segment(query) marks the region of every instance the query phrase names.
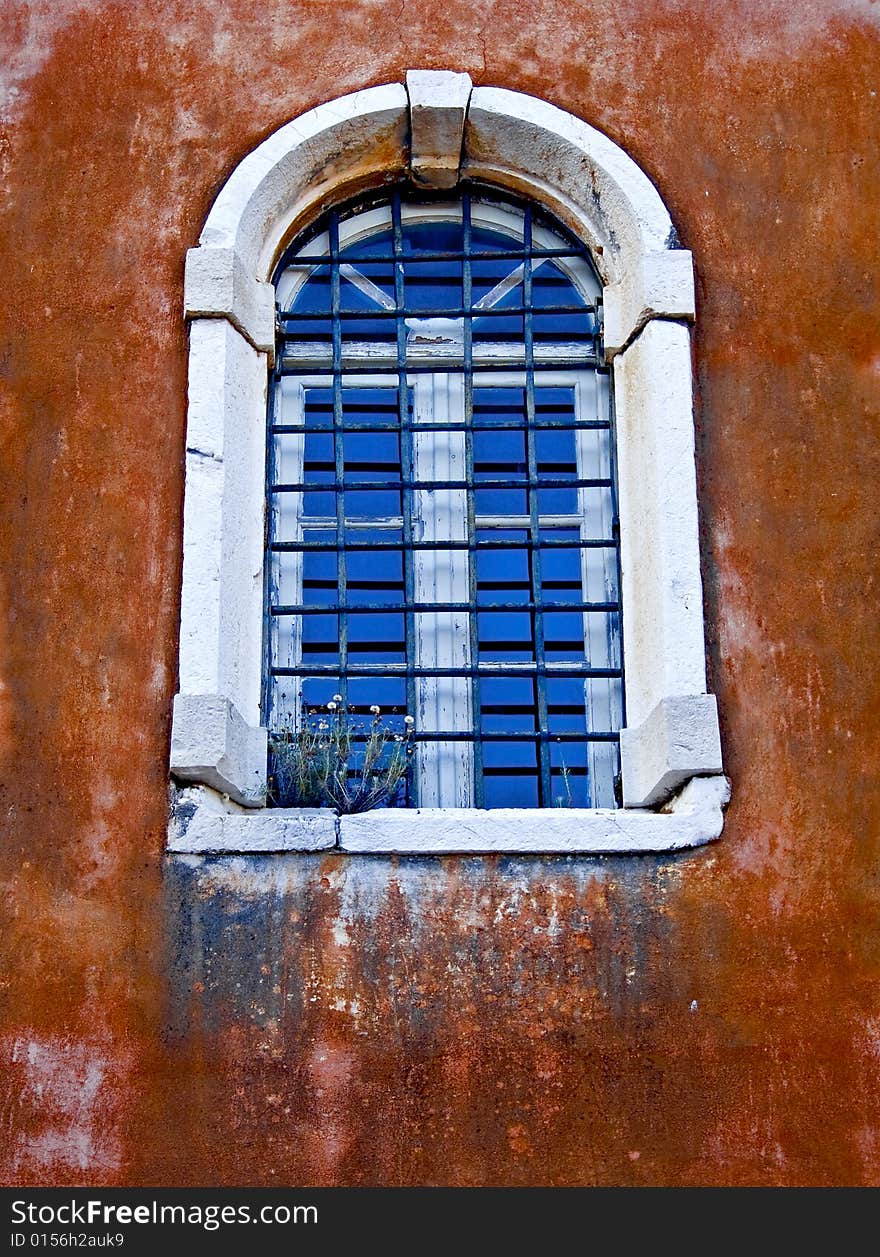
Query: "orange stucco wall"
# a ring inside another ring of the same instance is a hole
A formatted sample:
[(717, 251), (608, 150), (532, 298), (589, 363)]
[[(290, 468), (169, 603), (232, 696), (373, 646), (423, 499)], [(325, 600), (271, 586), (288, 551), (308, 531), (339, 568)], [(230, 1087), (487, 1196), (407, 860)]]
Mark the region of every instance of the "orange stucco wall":
[[(3, 316), (0, 524), (0, 852), (6, 916), (0, 1010), (2, 1180), (23, 1183), (843, 1184), (880, 1182), (880, 861), (877, 664), (878, 134), (880, 11), (866, 0), (567, 0), (219, 0), (213, 5), (12, 0), (0, 19), (10, 86), (0, 134)], [(246, 152), (292, 115), (362, 85), (400, 79), (408, 67), (462, 68), (476, 81), (539, 94), (606, 131), (654, 178), (698, 269), (698, 453), (711, 684), (719, 699), (734, 798), (721, 844), (669, 859), (391, 859), (294, 857), (217, 861), (163, 859), (168, 728), (179, 605), (186, 334), (181, 315), (183, 261), (223, 180)]]

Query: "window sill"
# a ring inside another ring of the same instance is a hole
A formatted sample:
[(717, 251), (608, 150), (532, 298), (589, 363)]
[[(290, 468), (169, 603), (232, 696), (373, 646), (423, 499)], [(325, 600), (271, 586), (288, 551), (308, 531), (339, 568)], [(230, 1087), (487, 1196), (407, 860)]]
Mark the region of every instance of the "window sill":
[(729, 784), (724, 776), (694, 777), (660, 812), (643, 809), (390, 809), (340, 817), (326, 809), (244, 809), (203, 786), (179, 790), (172, 803), (167, 850), (177, 854), (259, 854), (332, 850), (353, 853), (418, 854), (637, 854), (673, 851), (702, 846), (719, 838), (723, 824), (723, 810), (729, 799)]

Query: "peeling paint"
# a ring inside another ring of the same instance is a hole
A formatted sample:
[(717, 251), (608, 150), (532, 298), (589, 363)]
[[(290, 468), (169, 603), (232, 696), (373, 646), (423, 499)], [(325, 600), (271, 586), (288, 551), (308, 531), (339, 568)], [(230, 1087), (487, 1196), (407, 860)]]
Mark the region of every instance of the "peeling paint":
[(119, 1097), (112, 1091), (115, 1063), (102, 1054), (98, 1043), (70, 1039), (22, 1036), (0, 1044), (0, 1058), (5, 1062), (8, 1117), (16, 1117), (11, 1168), (18, 1181), (55, 1179), (59, 1181), (79, 1181), (84, 1172), (98, 1170), (112, 1175), (120, 1171)]
[[(39, 1), (8, 6), (0, 30), (8, 90), (0, 135), (3, 301), (0, 547), (3, 553), (0, 844), (6, 966), (0, 984), (3, 1179), (24, 1183), (880, 1184), (880, 1002), (877, 600), (877, 372), (878, 10), (866, 0), (622, 0), (618, 3), (498, 0), (393, 6), (361, 0), (230, 0), (223, 7)], [(606, 858), (163, 857), (168, 731), (178, 628), (186, 342), (181, 313), (183, 262), (225, 177), (264, 136), (317, 103), (370, 84), (398, 81), (411, 65), (468, 71), (476, 82), (543, 96), (608, 133), (655, 180), (697, 267), (698, 464), (711, 677), (735, 790), (722, 841), (697, 856)]]

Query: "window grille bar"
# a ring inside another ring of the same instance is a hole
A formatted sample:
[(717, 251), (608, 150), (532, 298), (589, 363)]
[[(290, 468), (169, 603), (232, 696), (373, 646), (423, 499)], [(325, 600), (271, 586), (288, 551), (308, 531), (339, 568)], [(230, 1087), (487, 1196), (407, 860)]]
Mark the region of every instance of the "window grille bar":
[[(620, 668), (597, 668), (589, 665), (564, 661), (543, 663), (540, 668), (532, 661), (525, 662), (516, 661), (497, 663), (478, 663), (476, 667), (419, 667), (418, 676), (447, 677), (469, 677), (475, 674), (482, 676), (510, 677), (540, 675), (566, 677), (619, 678), (622, 674)], [(405, 676), (413, 670), (410, 664), (389, 662), (377, 664), (349, 664), (346, 670), (348, 676)], [(327, 664), (305, 664), (294, 666), (275, 666), (270, 670), (274, 676), (334, 676), (340, 673), (339, 663)]]
[[(405, 278), (400, 189), (395, 189), (392, 196), (392, 236), (395, 306), (398, 414), (400, 429), (399, 441), (401, 481), (404, 485), (411, 484), (414, 474), (413, 446), (408, 382), (406, 372), (406, 349), (407, 329), (402, 312), (405, 308)], [(411, 490), (405, 486), (402, 492), (405, 602), (415, 603), (415, 578), (413, 532), (413, 502)], [(416, 709), (416, 680), (414, 670), (416, 645), (415, 626), (415, 614), (411, 607), (405, 611), (406, 671), (406, 704), (408, 713), (413, 714)], [(406, 788), (408, 800), (415, 807), (418, 803), (418, 783), (410, 765), (407, 773)]]
[[(371, 433), (396, 432), (405, 428), (412, 432), (417, 425), (419, 433), (451, 431), (450, 425), (443, 423), (427, 423), (416, 425), (408, 423), (401, 425), (396, 421), (385, 423), (347, 423), (343, 425), (343, 432), (364, 432)], [(552, 430), (609, 430), (610, 424), (606, 421), (578, 421), (561, 420), (541, 422), (536, 420), (535, 431)], [(275, 424), (270, 429), (271, 435), (292, 435), (319, 432), (331, 432), (332, 424), (324, 426), (312, 424)], [(522, 422), (505, 423), (478, 423), (457, 425), (474, 431), (522, 431)]]
[[(349, 616), (359, 614), (380, 614), (403, 613), (407, 611), (430, 613), (451, 612), (468, 612), (474, 607), (474, 602), (400, 602), (388, 603), (348, 604), (345, 608)], [(324, 605), (312, 604), (280, 604), (270, 606), (270, 614), (274, 616), (305, 615), (326, 615), (337, 614), (341, 608), (339, 603)], [(546, 604), (547, 611), (552, 613), (575, 612), (588, 612), (605, 613), (619, 610), (620, 604), (616, 602), (560, 602)], [(521, 602), (487, 603), (477, 602), (477, 612), (489, 611), (528, 612), (535, 609), (535, 601)]]
[[(561, 549), (616, 548), (617, 542), (614, 538), (608, 539), (581, 538), (577, 539), (558, 538), (535, 541), (531, 539), (515, 540), (482, 540), (478, 543), (466, 541), (432, 541), (414, 540), (408, 545), (397, 540), (389, 541), (354, 541), (347, 539), (333, 547), (350, 551), (387, 550), (441, 550), (445, 551), (464, 550), (475, 553), (479, 550), (533, 550), (538, 548)], [(282, 542), (276, 541), (270, 545), (273, 553), (316, 551), (327, 552), (328, 542)], [(377, 526), (368, 522), (365, 526)]]
[[(384, 427), (395, 426), (400, 421), (396, 411), (392, 414), (387, 402), (372, 403), (365, 401), (360, 401), (357, 408), (359, 413), (374, 413), (384, 417)], [(551, 403), (536, 401), (536, 425), (540, 426), (540, 422), (557, 422), (537, 419), (537, 415), (555, 414), (559, 407)], [(332, 414), (332, 403), (314, 402), (310, 406), (310, 415), (315, 416), (325, 413), (329, 418)], [(482, 413), (496, 414), (499, 408), (483, 400), (475, 400), (473, 410), (475, 415)], [(490, 428), (514, 425), (521, 428), (521, 422), (519, 414), (514, 407), (507, 407), (515, 416), (507, 425), (493, 420), (486, 426)], [(564, 426), (576, 427), (579, 421), (570, 416), (557, 421)], [(306, 426), (310, 432), (321, 430), (321, 425), (310, 423), (305, 425), (291, 425), (295, 427)], [(605, 427), (610, 426), (608, 420), (584, 420), (592, 426), (599, 422)], [(437, 420), (438, 426), (445, 428), (451, 426), (447, 420)], [(458, 429), (463, 426), (463, 422), (455, 425)], [(475, 420), (473, 426), (478, 426)]]
[[(436, 251), (416, 252), (409, 255), (406, 260), (418, 263), (442, 261), (464, 261), (466, 256), (465, 250)], [(472, 261), (497, 260), (523, 260), (523, 249), (490, 250), (472, 251), (466, 255)], [(534, 249), (531, 255), (535, 258), (586, 258), (590, 255), (582, 248), (557, 248), (555, 249)], [(346, 265), (380, 264), (388, 260), (374, 254), (350, 254), (346, 251), (341, 261)], [(296, 268), (308, 265), (327, 265), (327, 255), (323, 255), (299, 255), (290, 260), (289, 266)]]
[[(409, 307), (397, 301), (394, 309), (380, 308), (366, 310), (312, 311), (280, 312), (278, 317), (282, 323), (319, 322), (332, 318), (333, 320), (371, 322), (378, 320), (397, 320), (409, 317), (420, 319), (430, 318), (461, 319), (469, 322), (486, 318), (512, 318), (531, 315), (550, 316), (566, 314), (595, 319), (597, 307), (584, 304), (562, 304), (533, 307), (526, 303), (517, 306), (487, 307), (475, 307), (455, 306), (427, 309), (417, 306)], [(281, 340), (298, 339), (301, 333), (282, 330), (278, 333)], [(529, 264), (530, 260), (527, 256), (524, 260), (524, 266)]]
[[(534, 707), (531, 703), (525, 704), (500, 704), (482, 703), (482, 712), (484, 716), (512, 716), (523, 715), (534, 716)], [(584, 703), (565, 704), (549, 703), (549, 715), (572, 715), (583, 716), (585, 711)], [(372, 708), (363, 704), (349, 704), (348, 711), (353, 716), (373, 716)], [(386, 704), (384, 711), (387, 718), (403, 715), (403, 705)], [(308, 714), (323, 717), (323, 709), (315, 706)], [(619, 736), (619, 731), (613, 730), (602, 736), (615, 737)], [(441, 736), (429, 730), (427, 736)], [(579, 730), (577, 736), (582, 736)]]
[[(622, 588), (622, 574), (620, 542), (619, 489), (619, 472), (616, 454), (617, 446), (617, 417), (613, 390), (609, 389), (608, 404), (610, 431), (612, 518), (612, 529), (616, 542), (616, 568), (617, 590), (619, 595)], [(623, 608), (621, 599), (621, 604), (616, 614), (616, 623), (612, 622), (616, 630), (619, 656), (623, 664)], [(621, 727), (626, 727), (626, 689), (623, 666), (621, 670), (620, 703), (620, 717)], [(601, 353), (601, 324), (599, 338), (599, 348)]]
[[(526, 438), (529, 487), (527, 491), (531, 538), (539, 542), (541, 525), (537, 487), (538, 475), (538, 462), (535, 429), (534, 335), (532, 301), (532, 221), (531, 206), (526, 204), (523, 211), (524, 253), (522, 286), (523, 292), (526, 395)], [(548, 723), (546, 679), (543, 670), (546, 661), (544, 616), (540, 603), (541, 577), (541, 552), (538, 546), (529, 549), (529, 566), (536, 604), (531, 616), (536, 665), (535, 682), (538, 728), (546, 730)], [(540, 784), (539, 805), (550, 806), (552, 801), (552, 787), (548, 744), (542, 741), (539, 750)]]
[[(586, 350), (581, 354), (564, 358), (554, 357), (536, 358), (533, 365), (535, 371), (557, 372), (598, 367), (598, 359), (592, 351)], [(393, 373), (396, 368), (396, 349), (392, 348), (389, 341), (389, 356), (380, 360), (357, 359), (356, 363), (343, 358), (343, 368), (347, 377), (354, 379), (359, 375), (370, 376)], [(279, 354), (279, 373), (284, 376), (300, 376), (305, 375), (318, 377), (332, 374), (332, 361), (316, 361), (310, 358), (306, 364), (297, 359), (289, 362)], [(413, 363), (406, 364), (406, 375), (457, 373), (463, 370), (463, 355), (461, 360), (445, 357), (439, 359), (432, 365)], [(472, 363), (472, 374), (496, 375), (500, 372), (521, 368), (522, 363), (508, 364), (475, 357)], [(325, 344), (324, 340), (315, 343)]]
[[(484, 774), (485, 778), (496, 777), (535, 777), (536, 773), (535, 767), (510, 765), (502, 767), (484, 767)], [(569, 778), (588, 776), (588, 767), (572, 766), (564, 770)], [(360, 771), (356, 768), (350, 768), (347, 772), (347, 778), (352, 779), (360, 777)], [(551, 774), (555, 777), (563, 777), (563, 768), (554, 766)]]
[(341, 606), (338, 622), (338, 638), (340, 665), (339, 677), (342, 702), (347, 702), (348, 626), (346, 609), (347, 599), (346, 524), (344, 472), (345, 462), (343, 430), (342, 345), (342, 328), (339, 319), (341, 295), (341, 281), (339, 263), (339, 213), (334, 210), (330, 214), (329, 237), (331, 269), (332, 340), (333, 366), (333, 438), (336, 492), (336, 531), (341, 543), (337, 548), (337, 567), (338, 599)]
[[(474, 487), (474, 438), (473, 321), (466, 318), (463, 322), (465, 455), (467, 532), (470, 539), (476, 538), (476, 505)], [(470, 190), (464, 189), (462, 201), (463, 258), (462, 263), (462, 299), (464, 308), (470, 310), (472, 303), (472, 208)], [(468, 564), (469, 609), (468, 614), (469, 658), (472, 665), (479, 660), (479, 622), (476, 607), (478, 596), (476, 563), (472, 558)], [(473, 738), (474, 807), (483, 808), (485, 796), (484, 785), (483, 745), (479, 735)], [(482, 725), (480, 680), (478, 672), (471, 676), (471, 702), (473, 730), (478, 733)]]
[[(533, 767), (512, 765), (501, 767), (484, 767), (484, 774), (485, 778), (496, 777), (535, 777), (536, 771)], [(571, 766), (564, 771), (569, 778), (588, 776), (588, 768), (584, 766)], [(357, 768), (350, 768), (347, 772), (348, 779), (355, 779), (361, 775)], [(552, 771), (553, 777), (563, 777), (563, 770), (561, 766), (558, 768), (554, 767)]]
[[(405, 642), (402, 636), (392, 635), (385, 638), (379, 638), (361, 642), (349, 641), (349, 655), (378, 654), (389, 654), (398, 655), (403, 653)], [(496, 654), (532, 655), (532, 642), (521, 637), (499, 638), (482, 637), (480, 643), (481, 651), (490, 657)], [(575, 638), (553, 639), (546, 643), (546, 651), (552, 654), (576, 654), (583, 649), (583, 640)], [(335, 653), (336, 641), (324, 638), (303, 643), (302, 650), (303, 655), (323, 655)], [(421, 667), (415, 670), (421, 672)]]
[[(261, 681), (261, 709), (267, 722), (271, 724), (273, 713), (273, 693), (271, 667), (274, 654), (274, 641), (276, 626), (272, 624), (271, 615), (263, 615), (262, 644), (263, 674)], [(275, 521), (274, 503), (267, 500), (264, 519), (263, 587), (264, 608), (271, 607), (278, 595), (276, 575), (271, 558), (271, 546), (274, 539)], [(276, 444), (270, 435), (266, 445), (265, 462), (265, 482), (268, 487), (274, 480), (276, 475)], [(268, 389), (268, 414), (274, 419), (279, 401), (279, 388), (280, 374), (271, 370)]]
[[(513, 490), (600, 488), (612, 486), (609, 478), (547, 478), (539, 477), (535, 479), (465, 480), (414, 480), (392, 481), (379, 480), (348, 482), (344, 492), (435, 490), (439, 489), (476, 491), (496, 489)], [(304, 481), (273, 484), (268, 489), (273, 494), (300, 493), (333, 493), (337, 487), (333, 484), (316, 481)], [(366, 465), (349, 464), (349, 473), (359, 470)]]
[[(398, 533), (402, 526), (402, 514), (373, 517), (353, 515), (348, 518), (348, 535), (376, 531), (383, 533)], [(478, 530), (486, 534), (528, 530), (528, 516), (517, 515), (481, 515), (477, 517)], [(541, 516), (542, 526), (548, 529), (559, 529), (574, 530), (581, 521), (570, 513), (556, 516)], [(319, 533), (335, 533), (336, 519), (334, 514), (325, 516), (309, 516), (308, 531)], [(540, 542), (542, 547), (557, 548), (603, 548), (591, 538), (580, 542), (564, 539)], [(444, 550), (460, 548), (467, 544), (463, 542), (431, 542), (413, 541), (413, 549), (419, 549), (437, 547)], [(528, 549), (532, 542), (505, 541), (503, 548)], [(475, 546), (481, 550), (489, 546), (498, 547), (495, 543), (484, 539)], [(390, 548), (403, 550), (402, 541), (394, 540)], [(354, 545), (350, 544), (346, 547), (351, 550)], [(375, 546), (383, 544), (376, 541)], [(278, 543), (284, 546), (288, 543)]]
[[(619, 743), (620, 732), (606, 731), (586, 734), (580, 731), (549, 732), (545, 731), (474, 731), (446, 731), (416, 732), (408, 734), (412, 741), (425, 743), (436, 742), (494, 742), (503, 743), (512, 742), (537, 743), (541, 742), (554, 743), (581, 743), (586, 741)], [(353, 731), (350, 736), (353, 742), (366, 742), (371, 735), (367, 732)], [(550, 770), (558, 774), (561, 769)]]

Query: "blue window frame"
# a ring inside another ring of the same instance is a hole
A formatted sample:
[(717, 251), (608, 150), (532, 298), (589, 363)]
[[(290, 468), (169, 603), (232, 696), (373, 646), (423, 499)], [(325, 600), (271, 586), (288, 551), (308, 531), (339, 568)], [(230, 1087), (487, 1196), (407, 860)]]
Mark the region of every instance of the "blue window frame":
[(405, 714), (414, 718), (416, 754), (402, 803), (421, 806), (478, 807), (615, 806), (624, 698), (613, 418), (609, 376), (602, 357), (600, 287), (586, 249), (531, 206), (473, 189), (454, 201), (416, 200), (396, 191), (385, 201), (332, 212), (290, 247), (278, 267), (279, 345), (271, 386), (268, 446), (267, 613), (264, 719), (269, 728), (295, 727), (339, 693), (355, 718), (379, 704), (390, 726), (402, 731)]

